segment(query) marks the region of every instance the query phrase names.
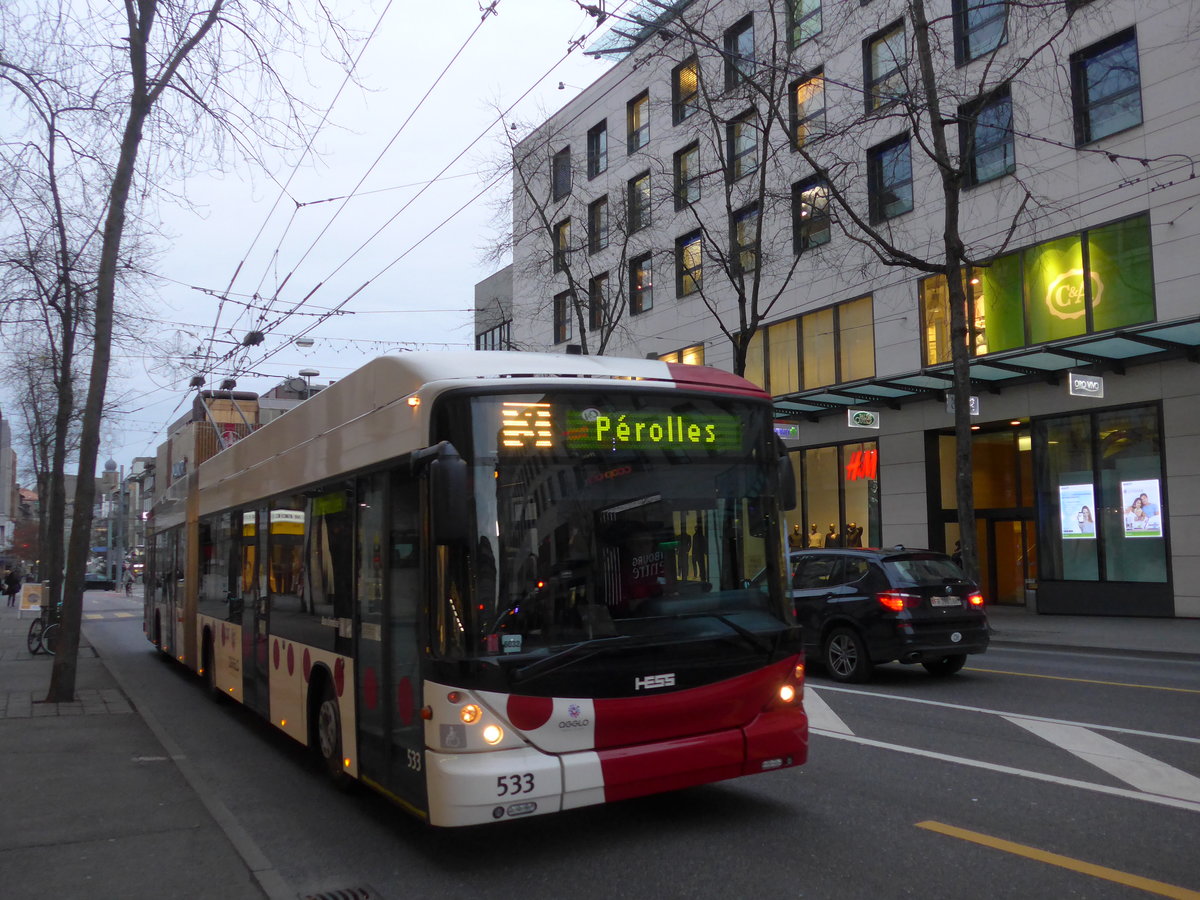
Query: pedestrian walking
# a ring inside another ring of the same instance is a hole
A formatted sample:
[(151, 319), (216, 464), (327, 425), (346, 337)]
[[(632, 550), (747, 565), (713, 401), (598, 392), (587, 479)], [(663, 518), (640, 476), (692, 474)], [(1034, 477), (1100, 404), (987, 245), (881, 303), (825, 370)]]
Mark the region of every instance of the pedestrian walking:
[(3, 590), (7, 597), (7, 607), (13, 607), (16, 605), (16, 599), (21, 589), (21, 580), (17, 573), (10, 567), (5, 570), (3, 582)]

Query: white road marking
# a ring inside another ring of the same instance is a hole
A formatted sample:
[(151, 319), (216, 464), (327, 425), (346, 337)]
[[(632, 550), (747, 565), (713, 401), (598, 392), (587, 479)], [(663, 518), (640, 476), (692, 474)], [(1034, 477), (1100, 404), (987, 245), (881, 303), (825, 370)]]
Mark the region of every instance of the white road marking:
[(1164, 796), (1200, 802), (1200, 779), (1083, 727), (1016, 716), (1004, 716), (1006, 720), (1067, 751), (1139, 790)]
[(817, 693), (806, 685), (804, 697), (804, 708), (808, 716), (810, 729), (847, 734), (854, 734), (845, 723)]
[(1003, 774), (1007, 774), (1123, 798), (1138, 800), (1200, 813), (1200, 802), (1119, 788), (1051, 775), (1018, 768), (888, 743), (840, 733), (812, 730), (812, 732), (832, 739), (848, 741), (862, 745), (922, 757), (928, 759), (958, 764)]
[(971, 706), (900, 695), (886, 694), (868, 690), (822, 685), (820, 690), (853, 694), (878, 699), (891, 700), (921, 704), (962, 711), (1007, 717), (1018, 717), (1031, 721), (1078, 726), (1092, 730), (1200, 744), (1200, 738), (1145, 731), (1141, 730), (1036, 716), (1029, 716), (1019, 713)]

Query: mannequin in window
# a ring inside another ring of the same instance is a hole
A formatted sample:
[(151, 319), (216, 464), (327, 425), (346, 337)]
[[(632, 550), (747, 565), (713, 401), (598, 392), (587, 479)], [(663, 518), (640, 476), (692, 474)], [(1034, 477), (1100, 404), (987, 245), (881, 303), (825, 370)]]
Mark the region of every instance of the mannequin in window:
[(825, 536), (824, 543), (825, 548), (841, 546), (841, 535), (837, 532), (837, 527), (835, 523), (830, 523), (828, 531)]
[(809, 533), (807, 539), (807, 546), (810, 548), (820, 548), (824, 546), (824, 536), (818, 532), (816, 523), (811, 523)]
[(805, 545), (805, 538), (802, 532), (800, 524), (794, 524), (791, 532), (788, 537), (788, 544), (789, 550), (795, 550), (802, 549)]
[(847, 524), (844, 534), (845, 536), (845, 547), (862, 547), (862, 537), (863, 529), (852, 522)]

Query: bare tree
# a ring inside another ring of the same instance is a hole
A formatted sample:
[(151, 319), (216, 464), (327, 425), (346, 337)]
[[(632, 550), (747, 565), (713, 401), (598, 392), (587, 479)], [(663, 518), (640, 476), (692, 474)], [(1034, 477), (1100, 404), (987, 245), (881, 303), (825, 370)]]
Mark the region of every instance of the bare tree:
[[(321, 46), (348, 66), (344, 32), (322, 4), (315, 7), (311, 23), (302, 21), (299, 7), (262, 1), (127, 0), (118, 6), (79, 7), (47, 0), (33, 9), (6, 9), (0, 16), (2, 34), (0, 64), (10, 76), (3, 84), (25, 112), (30, 126), (30, 143), (51, 146), (70, 140), (78, 184), (102, 197), (102, 215), (96, 219), (95, 280), (83, 307), (91, 343), (90, 370), (81, 426), (74, 523), (67, 552), (60, 650), (56, 657), (47, 699), (54, 702), (74, 699), (84, 569), (87, 561), (101, 423), (112, 355), (117, 292), (122, 270), (130, 268), (125, 241), (132, 217), (156, 194), (158, 177), (167, 182), (201, 163), (201, 145), (218, 159), (229, 144), (254, 157), (263, 148), (298, 143), (306, 107), (273, 64), (282, 53), (302, 48), (313, 33), (334, 37)], [(22, 89), (21, 84), (54, 84), (76, 100), (71, 105), (45, 104), (36, 90)], [(54, 210), (50, 222), (60, 222), (69, 215), (65, 207)], [(80, 291), (80, 285), (63, 284), (63, 291)], [(70, 112), (71, 116), (49, 115), (48, 109)], [(66, 381), (57, 390), (70, 390)]]

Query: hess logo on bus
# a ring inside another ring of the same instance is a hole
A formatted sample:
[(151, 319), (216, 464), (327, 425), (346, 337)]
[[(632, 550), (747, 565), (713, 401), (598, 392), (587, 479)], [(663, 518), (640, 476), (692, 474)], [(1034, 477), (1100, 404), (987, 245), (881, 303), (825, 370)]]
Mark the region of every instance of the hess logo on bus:
[(635, 690), (645, 690), (669, 687), (675, 686), (675, 673), (668, 673), (666, 674), (652, 675), (641, 677), (635, 679)]

